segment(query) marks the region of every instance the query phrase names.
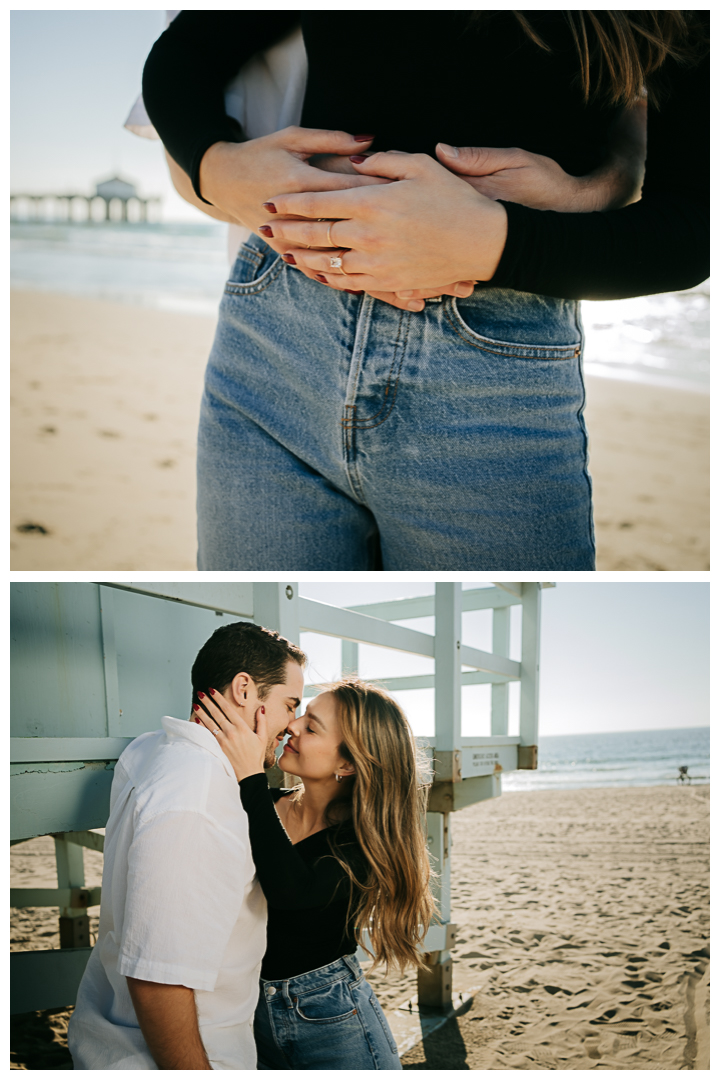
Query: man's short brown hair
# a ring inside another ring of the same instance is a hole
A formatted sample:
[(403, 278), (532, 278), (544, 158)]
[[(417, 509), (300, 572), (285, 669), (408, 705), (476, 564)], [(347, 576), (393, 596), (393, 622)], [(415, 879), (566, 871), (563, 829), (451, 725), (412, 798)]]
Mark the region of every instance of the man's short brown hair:
[(308, 659), (301, 649), (275, 631), (269, 630), (250, 622), (241, 621), (219, 627), (201, 648), (192, 667), (191, 676), (193, 691), (193, 704), (197, 703), (197, 691), (206, 692), (211, 688), (223, 693), (239, 672), (246, 672), (256, 682), (260, 699), (265, 698), (273, 685), (282, 684), (285, 680), (288, 660), (305, 667)]

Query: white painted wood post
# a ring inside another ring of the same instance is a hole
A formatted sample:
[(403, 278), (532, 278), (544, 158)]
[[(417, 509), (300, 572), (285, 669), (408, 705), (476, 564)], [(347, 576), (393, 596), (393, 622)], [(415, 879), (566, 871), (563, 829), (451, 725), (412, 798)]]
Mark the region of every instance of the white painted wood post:
[[(522, 599), (522, 646), (520, 708), (520, 723), (519, 732), (521, 740), (521, 747), (537, 747), (538, 737), (539, 667), (541, 592), (541, 583), (527, 583), (523, 584)], [(533, 767), (525, 761), (520, 767)]]
[[(63, 836), (54, 836), (55, 848), (58, 888), (83, 888), (85, 883), (84, 871), (83, 848), (69, 841)], [(87, 909), (82, 908), (60, 907), (59, 912), (60, 948), (86, 947), (90, 945), (89, 920)]]
[[(491, 686), (491, 735), (508, 736), (509, 702), (509, 683), (496, 683)], [(493, 609), (493, 624), (492, 650), (493, 654), (509, 658), (510, 646), (510, 629), (511, 607)]]
[(437, 779), (453, 779), (457, 771), (453, 763), (453, 755), (460, 752), (461, 744), (461, 625), (462, 607), (461, 582), (441, 583), (437, 581), (435, 591), (435, 742)]
[(342, 656), (341, 663), (343, 676), (350, 675), (357, 675), (359, 663), (359, 647), (357, 642), (342, 640)]
[(295, 644), (299, 644), (300, 633), (299, 622), (298, 587), (296, 582), (259, 582), (253, 584), (253, 620), (268, 629), (275, 630)]
[[(437, 582), (435, 591), (435, 780), (461, 782), (461, 673), (462, 591), (460, 582), (443, 583)], [(446, 924), (451, 922), (451, 838), (450, 813), (429, 812), (427, 816), (429, 848), (436, 859), (435, 868), (438, 875), (435, 891), (440, 922)], [(418, 971), (418, 1005), (428, 1007), (448, 1007), (452, 1000), (452, 961), (449, 949), (433, 953), (430, 971)]]

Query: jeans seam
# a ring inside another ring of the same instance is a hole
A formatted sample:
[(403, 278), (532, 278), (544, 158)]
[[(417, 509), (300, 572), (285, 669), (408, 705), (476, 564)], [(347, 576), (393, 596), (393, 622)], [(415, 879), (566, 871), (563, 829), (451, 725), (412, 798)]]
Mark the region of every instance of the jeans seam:
[(362, 1004), (357, 998), (353, 990), (351, 989), (351, 995), (355, 1003), (356, 1011), (364, 1032), (367, 1045), (376, 1068), (379, 1064), (376, 1052), (374, 1047), (363, 1015)]
[[(406, 352), (409, 333), (409, 318), (400, 317), (398, 333), (395, 344), (393, 360), (388, 378), (385, 385), (385, 395), (387, 396), (388, 390), (393, 380), (394, 372), (394, 390), (390, 404), (385, 403), (376, 413), (369, 417), (363, 418), (349, 417), (345, 418), (340, 422), (345, 426), (351, 426), (367, 430), (379, 427), (386, 421), (393, 410), (397, 397), (399, 381)], [(400, 345), (401, 334), (402, 336), (402, 350), (399, 362), (397, 358)], [(371, 425), (370, 421), (381, 415), (383, 416), (377, 423)], [(355, 410), (356, 406), (350, 407)], [(385, 415), (382, 414), (385, 409)]]
[[(510, 359), (516, 359), (525, 360), (529, 359), (550, 360), (572, 359), (579, 356), (582, 350), (582, 340), (579, 345), (547, 346), (527, 346), (528, 350), (542, 351), (555, 350), (566, 354), (562, 356), (539, 357), (526, 354), (514, 353), (493, 349), (467, 336), (467, 332), (464, 327), (457, 324), (451, 304), (444, 305), (447, 317), (455, 333), (473, 347), (481, 351)], [(514, 346), (507, 345), (508, 350)]]
[(588, 514), (588, 534), (594, 557), (596, 549), (593, 518), (592, 481), (589, 471), (589, 443), (587, 431), (583, 416), (586, 400), (586, 392), (583, 368), (583, 349), (585, 336), (581, 318), (581, 302), (575, 301), (575, 323), (581, 339), (581, 348), (578, 357), (578, 372), (582, 388), (582, 400), (577, 413), (577, 419), (583, 435), (583, 443), (584, 455), (583, 472), (588, 488), (589, 499)]

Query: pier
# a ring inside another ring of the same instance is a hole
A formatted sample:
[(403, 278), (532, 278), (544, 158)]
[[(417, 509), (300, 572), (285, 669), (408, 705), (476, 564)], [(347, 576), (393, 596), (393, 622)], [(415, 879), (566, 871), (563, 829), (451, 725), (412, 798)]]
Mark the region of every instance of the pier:
[(51, 221), (87, 223), (111, 221), (119, 222), (142, 223), (152, 220), (158, 220), (162, 200), (159, 196), (142, 197), (138, 195), (135, 185), (116, 176), (97, 184), (94, 193), (90, 195), (76, 192), (54, 193), (10, 193), (10, 211), (11, 221)]

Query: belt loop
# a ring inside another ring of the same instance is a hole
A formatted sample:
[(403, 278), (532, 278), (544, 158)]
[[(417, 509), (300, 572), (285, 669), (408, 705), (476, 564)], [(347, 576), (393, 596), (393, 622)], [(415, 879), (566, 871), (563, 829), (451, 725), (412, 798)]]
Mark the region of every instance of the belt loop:
[(294, 1008), (292, 999), (290, 995), (289, 986), (289, 980), (282, 981), (282, 994), (285, 1002), (288, 1009)]
[(347, 955), (342, 958), (353, 975), (354, 975), (357, 980), (363, 976), (363, 971), (357, 959), (354, 955)]

